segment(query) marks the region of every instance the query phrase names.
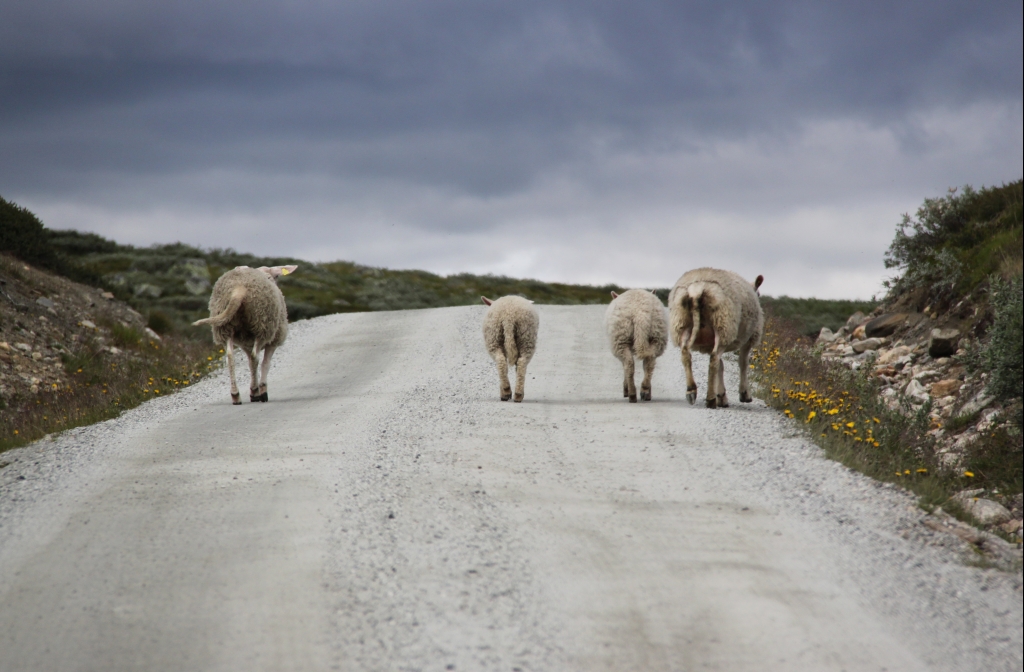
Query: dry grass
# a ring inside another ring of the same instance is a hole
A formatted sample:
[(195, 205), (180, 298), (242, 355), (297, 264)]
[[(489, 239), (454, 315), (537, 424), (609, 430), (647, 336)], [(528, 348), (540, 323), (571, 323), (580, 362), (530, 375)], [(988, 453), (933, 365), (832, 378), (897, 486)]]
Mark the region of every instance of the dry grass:
[(119, 326), (113, 333), (116, 346), (123, 351), (114, 356), (94, 339), (83, 343), (73, 351), (66, 352), (61, 358), (71, 381), (63, 386), (55, 383), (35, 395), (12, 399), (0, 411), (0, 452), (24, 445), (48, 434), (109, 419), (154, 397), (166, 395), (193, 384), (221, 363), (213, 345), (192, 340), (167, 338), (160, 342), (144, 338), (136, 330)]

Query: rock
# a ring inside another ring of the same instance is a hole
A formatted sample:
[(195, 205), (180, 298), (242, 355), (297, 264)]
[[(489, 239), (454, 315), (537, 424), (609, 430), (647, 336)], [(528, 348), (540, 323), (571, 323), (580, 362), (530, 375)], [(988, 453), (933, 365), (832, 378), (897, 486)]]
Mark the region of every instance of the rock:
[(1024, 525), (1024, 521), (1018, 520), (1010, 520), (1000, 526), (1003, 531), (1011, 534), (1016, 532), (1021, 529)]
[[(817, 341), (823, 343), (832, 343), (836, 339), (836, 335), (827, 327), (822, 327), (817, 338)], [(337, 299), (334, 303), (337, 304)]]
[(932, 369), (922, 368), (913, 373), (913, 379), (925, 384), (939, 377), (940, 373), (936, 370)]
[(114, 294), (108, 291), (105, 291), (101, 293), (102, 297), (107, 300), (114, 300), (115, 298)]
[(864, 324), (865, 336), (869, 338), (876, 337), (883, 337), (891, 335), (907, 320), (908, 313), (888, 313), (870, 320)]
[(948, 357), (956, 353), (957, 347), (960, 337), (960, 331), (956, 329), (941, 329), (937, 328), (931, 330), (928, 349), (929, 355), (934, 358)]
[(162, 337), (158, 334), (151, 328), (147, 326), (144, 330), (144, 333), (149, 337), (153, 339), (158, 341), (162, 341)]
[(39, 361), (41, 360), (43, 356), (42, 355), (39, 351), (36, 351), (32, 352), (31, 357), (34, 361)]
[(148, 283), (142, 283), (135, 286), (133, 292), (134, 296), (145, 298), (159, 298), (163, 291), (161, 287)]
[(960, 411), (960, 415), (970, 416), (982, 410), (994, 401), (994, 397), (987, 395), (984, 389), (976, 393), (975, 397), (965, 404)]
[(864, 314), (860, 311), (857, 311), (847, 319), (845, 326), (848, 331), (852, 331), (865, 322), (866, 318)]
[(922, 403), (927, 402), (930, 396), (927, 390), (918, 380), (912, 379), (904, 390), (904, 394), (909, 397), (914, 401), (918, 403)]
[(966, 511), (972, 515), (978, 522), (984, 525), (993, 525), (1008, 522), (1012, 517), (1011, 512), (999, 503), (988, 499), (965, 496), (958, 494), (953, 498), (960, 503)]
[(864, 352), (877, 350), (882, 344), (881, 339), (875, 338), (869, 338), (851, 343), (851, 346), (855, 352), (859, 354)]
[(910, 354), (911, 348), (904, 345), (900, 345), (880, 353), (878, 361), (879, 364), (891, 364), (901, 357)]
[(24, 343), (16, 343), (14, 347), (19, 350), (28, 353), (32, 351), (32, 347), (28, 344)]
[(936, 398), (949, 396), (958, 392), (962, 383), (956, 379), (948, 379), (944, 380), (941, 380), (932, 384), (930, 390), (931, 396)]
[(7, 351), (11, 351), (11, 347), (5, 340), (4, 342), (0, 342), (0, 349)]
[(41, 298), (36, 299), (36, 304), (44, 307), (50, 309), (54, 308), (55, 304), (52, 300), (44, 297), (39, 297)]
[(87, 319), (84, 319), (79, 322), (79, 325), (85, 327), (89, 329), (96, 329), (96, 325), (92, 321)]
[(865, 331), (863, 325), (860, 325), (855, 328), (852, 333), (851, 338), (854, 340), (862, 340), (866, 338)]
[(184, 284), (186, 291), (193, 295), (197, 296), (207, 294), (210, 290), (211, 285), (209, 280), (204, 278), (197, 278), (193, 277), (185, 280)]

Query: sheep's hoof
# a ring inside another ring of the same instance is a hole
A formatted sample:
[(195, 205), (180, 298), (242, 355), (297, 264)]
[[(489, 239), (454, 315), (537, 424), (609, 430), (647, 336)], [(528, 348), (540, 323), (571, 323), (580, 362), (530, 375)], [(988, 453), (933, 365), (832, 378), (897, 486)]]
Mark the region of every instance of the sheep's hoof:
[(263, 392), (258, 396), (258, 400), (261, 402), (268, 402), (269, 398), (267, 392)]
[(636, 395), (633, 395), (629, 396), (629, 403), (637, 403), (637, 397)]
[(706, 407), (710, 409), (714, 409), (717, 408), (717, 402), (716, 398), (709, 398), (711, 399), (706, 399)]
[(720, 408), (727, 408), (729, 405), (726, 395), (718, 395), (717, 402), (717, 406)]
[(241, 405), (240, 394), (236, 393), (233, 393), (229, 396), (231, 396), (233, 406), (234, 405)]
[(511, 391), (507, 392), (502, 392), (500, 395), (500, 400), (503, 401), (507, 401), (511, 399), (512, 395)]
[(695, 403), (697, 396), (696, 390), (686, 392), (686, 397), (687, 401), (692, 405)]
[(645, 390), (647, 391), (641, 391), (640, 398), (643, 401), (651, 401), (652, 399), (652, 395), (650, 390)]
[(740, 401), (743, 403), (751, 403), (752, 399), (750, 395), (745, 391), (741, 391), (740, 396)]
[(516, 393), (513, 400), (515, 403), (519, 403), (523, 401), (524, 395), (525, 394), (520, 393)]
[(629, 396), (628, 388), (626, 387), (624, 387), (623, 392), (623, 396), (624, 398)]

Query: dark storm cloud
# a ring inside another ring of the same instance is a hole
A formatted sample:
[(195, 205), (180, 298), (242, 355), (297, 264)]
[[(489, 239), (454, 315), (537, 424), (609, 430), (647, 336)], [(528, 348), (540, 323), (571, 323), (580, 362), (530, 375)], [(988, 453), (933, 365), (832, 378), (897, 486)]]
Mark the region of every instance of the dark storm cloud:
[[(879, 260), (899, 211), (949, 185), (1018, 177), (1024, 73), (1021, 3), (856, 3), (504, 2), (144, 2), (98, 0), (33, 3), (0, 0), (0, 193), (41, 209), (51, 225), (89, 227), (139, 243), (178, 237), (203, 245), (226, 245), (222, 236), (250, 230), (252, 245), (295, 249), (296, 238), (320, 241), (303, 249), (395, 266), (413, 264), (443, 270), (506, 268), (568, 279), (585, 276), (611, 239), (628, 231), (673, 238), (683, 222), (734, 229), (738, 241), (760, 240), (755, 247), (731, 244), (735, 260), (766, 253), (772, 239), (744, 234), (741, 224), (777, 230), (776, 255), (808, 255), (809, 210), (817, 213), (818, 228), (854, 227), (890, 211), (884, 226), (850, 242), (846, 249), (870, 250)], [(525, 244), (515, 229), (535, 231), (561, 256)], [(404, 247), (381, 232), (397, 223), (408, 228)], [(510, 257), (495, 257), (487, 236), (500, 237)], [(590, 248), (573, 258), (580, 229), (588, 232)], [(282, 224), (299, 220), (303, 236), (281, 234)], [(836, 254), (819, 246), (813, 256), (826, 261)]]

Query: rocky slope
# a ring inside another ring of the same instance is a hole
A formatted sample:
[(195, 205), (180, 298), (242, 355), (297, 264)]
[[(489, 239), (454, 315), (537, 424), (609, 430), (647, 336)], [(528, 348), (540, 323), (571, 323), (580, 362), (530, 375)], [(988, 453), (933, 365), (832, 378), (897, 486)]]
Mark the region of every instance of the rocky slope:
[[(872, 314), (855, 313), (837, 333), (823, 328), (816, 341), (822, 358), (836, 360), (855, 370), (867, 367), (870, 375), (877, 380), (882, 395), (891, 409), (915, 412), (928, 411), (931, 423), (930, 436), (934, 442), (943, 469), (972, 477), (967, 459), (979, 445), (998, 431), (1019, 436), (1019, 428), (1014, 425), (1010, 409), (986, 391), (987, 373), (970, 370), (963, 362), (967, 337), (976, 330), (978, 310), (962, 301), (942, 314), (931, 309), (886, 312), (886, 306), (879, 306)], [(999, 533), (1020, 546), (1022, 529), (1022, 497), (1020, 493), (1010, 495), (991, 488), (968, 488), (956, 494), (953, 504), (969, 514), (981, 527)]]

